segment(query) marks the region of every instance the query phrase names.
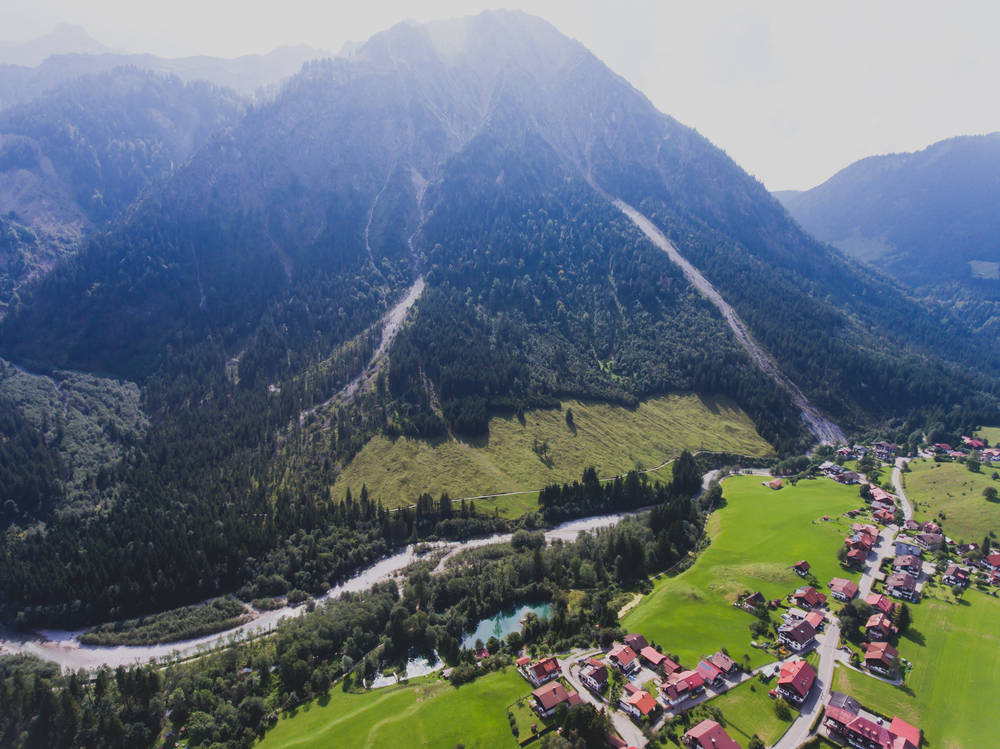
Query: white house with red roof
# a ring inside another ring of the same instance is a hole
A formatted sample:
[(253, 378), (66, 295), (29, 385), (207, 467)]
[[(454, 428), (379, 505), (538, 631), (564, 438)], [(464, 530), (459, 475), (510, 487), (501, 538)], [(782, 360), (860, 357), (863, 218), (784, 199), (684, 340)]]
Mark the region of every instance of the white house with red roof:
[(742, 749), (725, 731), (719, 723), (713, 720), (706, 719), (686, 732), (682, 737), (682, 743), (691, 749)]
[(828, 585), (831, 591), (831, 595), (835, 598), (842, 601), (850, 601), (858, 594), (859, 590), (858, 584), (848, 579), (838, 578), (833, 578)]
[(548, 657), (533, 664), (522, 667), (522, 672), (531, 683), (536, 686), (540, 686), (555, 678), (561, 674), (561, 670), (555, 657)]
[(560, 682), (540, 686), (532, 692), (533, 706), (541, 717), (550, 717), (559, 705), (564, 703), (569, 707), (580, 704), (582, 699), (577, 692), (568, 692)]
[(859, 702), (845, 694), (832, 691), (828, 703), (824, 709), (824, 725), (831, 736), (859, 749), (918, 749), (921, 742), (920, 729), (897, 717), (893, 718), (888, 727), (884, 725), (884, 720), (863, 710)]
[(624, 693), (620, 701), (620, 707), (633, 718), (637, 720), (648, 716), (655, 712), (659, 707), (656, 701), (648, 692), (629, 683), (625, 685)]
[(697, 671), (690, 670), (686, 671), (680, 671), (670, 675), (660, 686), (661, 697), (668, 706), (674, 707), (681, 704), (687, 699), (704, 691), (704, 679)]
[(638, 660), (637, 655), (629, 646), (622, 644), (614, 647), (609, 651), (607, 659), (611, 664), (617, 668), (624, 674), (630, 674), (640, 668), (640, 664)]
[(791, 703), (798, 706), (807, 698), (815, 682), (817, 674), (815, 669), (804, 660), (796, 660), (783, 662), (775, 691)]

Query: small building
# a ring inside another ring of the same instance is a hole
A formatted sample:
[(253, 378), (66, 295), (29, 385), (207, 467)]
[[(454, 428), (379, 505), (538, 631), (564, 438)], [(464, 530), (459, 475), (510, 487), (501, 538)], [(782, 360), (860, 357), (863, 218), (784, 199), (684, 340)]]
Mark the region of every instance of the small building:
[(609, 680), (609, 673), (607, 668), (604, 663), (591, 657), (580, 670), (580, 677), (583, 684), (588, 688), (595, 692), (600, 693), (606, 688)]
[(793, 570), (802, 577), (805, 577), (809, 572), (810, 568), (810, 564), (805, 560), (800, 560), (793, 566)]
[(668, 675), (680, 670), (680, 665), (676, 663), (671, 659), (650, 646), (645, 646), (640, 653), (640, 658), (650, 666), (654, 670), (664, 675)]
[(921, 529), (921, 525), (916, 521), (911, 519), (904, 522), (903, 529), (907, 531), (918, 531)]
[(940, 525), (932, 521), (925, 521), (921, 526), (922, 531), (927, 533), (931, 533), (940, 534), (942, 530)]
[(628, 646), (636, 653), (640, 653), (645, 648), (649, 646), (649, 644), (643, 635), (636, 633), (630, 633), (623, 638), (624, 644)]
[(898, 445), (883, 441), (873, 443), (872, 449), (877, 458), (884, 461), (889, 461), (893, 460), (898, 450), (900, 449)]
[(699, 675), (703, 678), (704, 683), (714, 688), (720, 686), (724, 681), (724, 675), (721, 669), (720, 669), (708, 660), (703, 658), (698, 664), (695, 669)]
[(795, 652), (801, 652), (815, 645), (815, 639), (816, 631), (814, 627), (804, 620), (801, 620), (796, 622), (787, 624), (778, 628), (778, 638), (782, 643)]
[(895, 605), (887, 598), (884, 595), (873, 593), (866, 596), (865, 603), (882, 613), (888, 615), (892, 613), (895, 607)]
[(721, 651), (719, 651), (706, 658), (724, 674), (728, 675), (737, 671), (738, 667), (735, 661), (727, 654)]
[(836, 475), (832, 477), (834, 481), (846, 485), (851, 485), (859, 483), (861, 479), (861, 475), (852, 470), (848, 470)]
[(610, 650), (607, 657), (608, 661), (620, 671), (627, 675), (631, 674), (640, 668), (636, 653), (627, 645), (619, 645)]
[(885, 590), (888, 595), (910, 601), (916, 600), (916, 579), (911, 575), (904, 572), (891, 574), (887, 579), (885, 585)]
[(710, 719), (706, 719), (689, 730), (682, 737), (682, 743), (691, 749), (740, 749), (739, 745), (729, 736), (718, 722)]
[(897, 539), (895, 543), (895, 555), (898, 556), (910, 555), (922, 558), (923, 549), (919, 545), (902, 540)]
[(638, 720), (648, 716), (655, 712), (659, 707), (655, 699), (646, 691), (637, 687), (632, 684), (626, 684), (624, 692), (619, 704), (621, 708), (629, 714), (633, 719)]
[(924, 532), (916, 536), (917, 541), (925, 550), (934, 551), (941, 547), (944, 540), (942, 533), (928, 532)]
[(704, 680), (698, 672), (693, 670), (680, 671), (670, 675), (660, 686), (661, 695), (666, 704), (675, 708), (686, 700), (703, 692), (704, 688)]
[(964, 587), (969, 584), (971, 575), (970, 570), (961, 567), (953, 563), (948, 565), (942, 577), (942, 582), (947, 585), (952, 586), (960, 586)]
[(537, 686), (547, 683), (561, 674), (561, 670), (555, 657), (548, 657), (523, 669), (522, 673), (526, 676), (531, 683)]
[(806, 615), (804, 620), (814, 628), (817, 632), (821, 630), (826, 621), (825, 614), (819, 611), (813, 611)]
[(774, 490), (778, 490), (782, 488), (783, 482), (781, 478), (775, 478), (767, 482), (763, 482), (766, 486)]
[(906, 572), (916, 576), (920, 574), (922, 567), (921, 559), (915, 556), (907, 554), (895, 557), (893, 561), (893, 571), (899, 571)]
[(892, 646), (886, 642), (871, 642), (867, 647), (864, 658), (866, 667), (873, 672), (891, 678), (895, 677), (898, 658), (898, 651)]
[(852, 600), (859, 593), (859, 586), (853, 581), (841, 578), (833, 578), (828, 585), (834, 598), (844, 602)]
[(982, 567), (988, 570), (996, 572), (1000, 571), (1000, 553), (995, 552), (985, 556), (980, 563)]
[(799, 706), (809, 695), (817, 676), (815, 669), (804, 660), (786, 661), (782, 665), (776, 689), (779, 694), (794, 705)]
[(804, 586), (797, 589), (791, 596), (792, 601), (797, 605), (806, 609), (811, 609), (825, 605), (827, 599), (825, 594), (821, 593), (811, 586)]
[(884, 508), (875, 508), (872, 513), (873, 518), (878, 522), (884, 525), (888, 525), (893, 523), (895, 518), (895, 514), (892, 510)]
[(558, 706), (565, 703), (569, 708), (582, 701), (577, 692), (568, 692), (561, 683), (557, 682), (553, 684), (547, 684), (537, 688), (532, 692), (533, 706), (537, 713), (544, 718), (552, 716)]
[(848, 550), (845, 562), (847, 567), (853, 569), (863, 569), (867, 561), (868, 553), (864, 548), (852, 548)]
[(874, 642), (886, 641), (896, 634), (897, 629), (886, 615), (880, 612), (871, 615), (866, 623), (866, 635), (869, 641)]
[(745, 597), (740, 603), (740, 607), (749, 612), (754, 613), (758, 610), (763, 609), (767, 607), (767, 601), (761, 592), (757, 591)]

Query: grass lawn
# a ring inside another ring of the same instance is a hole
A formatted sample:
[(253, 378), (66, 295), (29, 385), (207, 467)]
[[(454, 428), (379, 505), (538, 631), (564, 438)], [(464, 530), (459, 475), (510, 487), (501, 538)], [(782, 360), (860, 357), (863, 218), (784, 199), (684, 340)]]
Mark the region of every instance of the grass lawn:
[(955, 541), (981, 543), (984, 536), (991, 531), (1000, 532), (1000, 502), (990, 502), (983, 497), (982, 490), (990, 485), (1000, 491), (1000, 480), (991, 479), (994, 468), (985, 466), (978, 472), (969, 471), (965, 464), (953, 463), (939, 463), (925, 459), (918, 459), (910, 462), (911, 471), (903, 474), (906, 495), (915, 506), (915, 515), (918, 520), (932, 520), (942, 513), (945, 519), (941, 524), (946, 534)]
[[(790, 567), (803, 557), (809, 561), (821, 587), (836, 575), (857, 580), (859, 575), (842, 570), (835, 555), (850, 524), (839, 515), (862, 504), (856, 487), (842, 486), (828, 479), (805, 480), (776, 492), (761, 485), (761, 477), (741, 476), (727, 478), (723, 484), (726, 505), (710, 516), (707, 530), (712, 542), (691, 568), (674, 577), (662, 576), (654, 583), (654, 590), (626, 615), (622, 625), (626, 630), (639, 632), (657, 643), (663, 651), (679, 655), (684, 666), (694, 666), (701, 657), (725, 646), (737, 661), (747, 652), (754, 667), (771, 660), (770, 655), (749, 646), (751, 615), (731, 605), (742, 590), (760, 590), (768, 599), (783, 598), (804, 582)], [(830, 515), (830, 522), (822, 521), (823, 515)]]
[(726, 723), (726, 730), (735, 741), (745, 747), (750, 739), (755, 733), (768, 746), (774, 744), (788, 728), (790, 721), (782, 721), (775, 715), (774, 702), (768, 695), (770, 687), (753, 678), (707, 703), (721, 710)]
[(518, 735), (516, 741), (522, 741), (533, 735), (531, 728), (534, 724), (538, 733), (543, 732), (554, 719), (543, 719), (531, 708), (532, 700), (529, 693), (510, 706), (510, 710), (515, 719), (518, 730)]
[(530, 685), (511, 667), (505, 671), (493, 673), (457, 688), (436, 677), (418, 680), (411, 684), (384, 688), (360, 694), (344, 693), (334, 686), (325, 705), (316, 700), (291, 717), (282, 718), (258, 745), (264, 748), (349, 746), (353, 748), (410, 747), (453, 747), (461, 743), (468, 747), (515, 747), (516, 743), (510, 728), (505, 708), (530, 691)]
[(1000, 443), (1000, 427), (994, 426), (984, 427), (975, 432), (974, 437), (987, 440), (990, 446), (994, 446)]
[[(610, 477), (635, 468), (652, 469), (684, 449), (696, 450), (704, 448), (758, 455), (772, 455), (772, 447), (758, 435), (748, 416), (728, 400), (704, 398), (692, 395), (673, 395), (647, 399), (634, 409), (606, 404), (564, 401), (561, 409), (536, 410), (525, 413), (523, 423), (513, 416), (492, 418), (488, 437), (470, 441), (452, 439), (426, 440), (375, 436), (342, 471), (331, 491), (334, 498), (341, 498), (349, 486), (356, 495), (364, 483), (370, 495), (389, 507), (412, 504), (423, 491), (436, 496), (446, 490), (453, 498), (523, 490), (537, 490), (551, 483), (578, 480), (586, 466), (596, 466), (601, 477)], [(566, 410), (573, 410), (573, 427), (566, 423)], [(669, 470), (652, 478), (669, 479)], [(547, 442), (547, 452), (539, 447)]]
[(1000, 617), (1000, 599), (974, 590), (966, 591), (963, 602), (957, 603), (947, 589), (937, 588), (917, 606), (912, 606), (913, 628), (899, 643), (900, 656), (913, 662), (913, 667), (900, 689), (838, 665), (834, 676), (833, 689), (848, 693), (870, 708), (889, 717), (898, 716), (923, 729), (930, 747), (940, 749), (995, 745), (996, 718), (989, 695), (995, 694), (1000, 683), (1000, 635), (996, 623)]

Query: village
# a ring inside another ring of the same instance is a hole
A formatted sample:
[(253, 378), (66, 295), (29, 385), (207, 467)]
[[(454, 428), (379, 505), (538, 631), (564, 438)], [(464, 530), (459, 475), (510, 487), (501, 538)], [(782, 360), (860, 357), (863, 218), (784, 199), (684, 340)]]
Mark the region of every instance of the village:
[[(901, 447), (887, 442), (838, 448), (835, 457), (818, 465), (817, 475), (839, 484), (859, 486), (859, 506), (842, 513), (848, 531), (836, 556), (845, 576), (818, 580), (808, 559), (798, 559), (789, 567), (803, 582), (781, 598), (769, 598), (759, 591), (748, 591), (731, 604), (751, 617), (752, 647), (764, 648), (775, 657), (754, 669), (722, 648), (686, 662), (669, 652), (670, 643), (658, 643), (635, 631), (602, 649), (563, 655), (520, 656), (516, 667), (531, 688), (528, 696), (507, 710), (513, 727), (519, 709), (524, 730), (514, 731), (521, 745), (529, 744), (552, 728), (556, 713), (585, 701), (608, 712), (616, 732), (608, 738), (611, 747), (643, 747), (652, 736), (667, 734), (691, 749), (754, 749), (767, 745), (756, 736), (733, 738), (721, 721), (706, 716), (696, 722), (684, 717), (700, 705), (712, 715), (712, 700), (753, 679), (765, 685), (777, 712), (790, 711), (790, 725), (773, 746), (786, 749), (802, 746), (848, 745), (862, 749), (919, 749), (923, 742), (921, 728), (896, 715), (881, 714), (856, 696), (831, 689), (834, 666), (892, 685), (902, 685), (910, 665), (899, 638), (911, 623), (910, 605), (918, 604), (928, 583), (948, 587), (956, 601), (973, 582), (981, 588), (1000, 585), (1000, 551), (974, 543), (956, 544), (936, 521), (917, 522), (900, 478), (912, 456), (900, 456)], [(963, 437), (963, 450), (944, 444), (926, 445), (918, 454), (925, 459), (1000, 462), (1000, 448), (989, 448), (978, 439)], [(759, 483), (777, 493), (797, 479), (777, 476)], [(892, 492), (873, 481), (881, 467), (892, 472)], [(781, 621), (768, 628), (769, 612), (774, 612)]]

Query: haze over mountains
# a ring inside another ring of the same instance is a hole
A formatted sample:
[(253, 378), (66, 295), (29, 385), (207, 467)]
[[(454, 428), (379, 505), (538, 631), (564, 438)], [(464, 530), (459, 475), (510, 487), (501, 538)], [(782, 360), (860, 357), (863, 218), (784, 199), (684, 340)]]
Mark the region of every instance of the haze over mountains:
[(988, 135), (958, 137), (936, 143), (919, 152), (870, 157), (846, 167), (824, 183), (806, 192), (788, 191), (775, 194), (807, 231), (858, 259), (874, 264), (920, 293), (961, 309), (962, 316), (976, 327), (996, 334), (999, 322), (996, 305), (1000, 298), (1000, 211), (1000, 132)]
[[(652, 394), (679, 391), (729, 396), (749, 414), (761, 434), (784, 452), (811, 441), (787, 391), (748, 355), (721, 313), (612, 201), (619, 198), (643, 213), (727, 302), (752, 336), (819, 411), (852, 431), (889, 419), (901, 431), (997, 409), (997, 342), (954, 322), (805, 233), (766, 190), (707, 140), (662, 112), (580, 45), (537, 18), (514, 12), (492, 12), (456, 21), (395, 25), (344, 57), (309, 63), (274, 96), (247, 109), (230, 93), (131, 71), (86, 80), (95, 103), (158, 92), (151, 103), (137, 104), (133, 136), (96, 134), (84, 149), (101, 168), (59, 177), (72, 209), (93, 226), (76, 256), (21, 290), (0, 327), (0, 354), (38, 372), (80, 371), (137, 383), (148, 428), (110, 469), (99, 511), (61, 515), (73, 489), (60, 480), (56, 447), (41, 436), (17, 448), (52, 454), (50, 482), (5, 510), (11, 523), (47, 518), (46, 533), (7, 537), (0, 579), (5, 596), (39, 618), (118, 616), (203, 598), (269, 574), (278, 555), (310, 590), (349, 565), (341, 557), (286, 558), (283, 545), (330, 513), (329, 490), (341, 468), (373, 434), (484, 437), (490, 415), (550, 406), (567, 395), (630, 404)], [(350, 399), (330, 400), (367, 365), (380, 340), (383, 314), (408, 293), (417, 300), (369, 389)], [(81, 129), (63, 93), (13, 112), (52, 112), (64, 132)], [(12, 164), (11, 173), (37, 176), (36, 161)], [(120, 152), (156, 154), (157, 159), (119, 160)], [(27, 209), (15, 207), (10, 221), (25, 226)], [(69, 605), (86, 590), (87, 610)]]

